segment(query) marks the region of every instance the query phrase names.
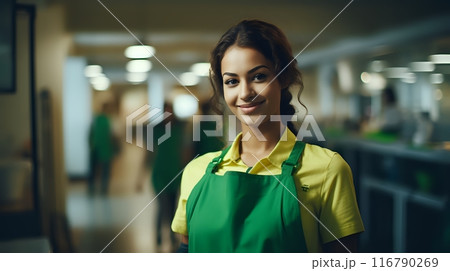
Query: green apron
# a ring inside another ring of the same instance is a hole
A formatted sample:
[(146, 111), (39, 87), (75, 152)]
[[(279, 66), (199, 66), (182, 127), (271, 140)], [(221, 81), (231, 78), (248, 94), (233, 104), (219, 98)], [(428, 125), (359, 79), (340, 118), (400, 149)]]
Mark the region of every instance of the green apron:
[(215, 174), (218, 166), (230, 147), (222, 151), (221, 155), (215, 158), (210, 162), (204, 175), (191, 192), (186, 205), (187, 219), (187, 226), (189, 238), (189, 252), (307, 252), (302, 226), (299, 205), (295, 183), (292, 176), (298, 167), (298, 161), (305, 146), (303, 142), (297, 141), (288, 159), (283, 162), (281, 175), (257, 175), (240, 172), (228, 171), (222, 176)]

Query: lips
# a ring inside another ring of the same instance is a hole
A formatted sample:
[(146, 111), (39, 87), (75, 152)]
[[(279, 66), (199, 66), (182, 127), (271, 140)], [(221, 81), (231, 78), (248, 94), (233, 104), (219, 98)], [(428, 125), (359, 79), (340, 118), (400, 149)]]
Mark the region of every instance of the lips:
[(265, 102), (265, 100), (261, 100), (263, 101), (253, 102), (248, 104), (244, 104), (238, 105), (236, 106), (239, 107), (244, 114), (248, 114), (251, 113), (256, 110), (259, 106)]

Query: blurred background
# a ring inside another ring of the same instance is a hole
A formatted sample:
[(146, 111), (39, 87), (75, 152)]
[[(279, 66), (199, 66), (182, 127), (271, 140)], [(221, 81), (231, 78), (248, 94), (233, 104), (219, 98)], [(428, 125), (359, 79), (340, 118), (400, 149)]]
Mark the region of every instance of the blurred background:
[[(177, 177), (156, 200), (152, 201), (194, 155), (222, 148), (222, 141), (201, 136), (201, 144), (192, 142), (193, 114), (208, 114), (211, 89), (207, 76), (209, 53), (222, 34), (232, 25), (243, 19), (257, 18), (277, 25), (285, 32), (297, 57), (305, 85), (301, 99), (319, 125), (326, 141), (318, 141), (316, 132), (303, 140), (340, 152), (351, 166), (366, 232), (361, 235), (359, 248), (363, 252), (450, 252), (450, 179), (448, 173), (450, 162), (450, 2), (437, 0), (425, 1), (354, 1), (318, 36), (323, 29), (349, 2), (340, 0), (304, 1), (284, 0), (278, 1), (132, 0), (126, 1), (2, 0), (0, 4), (0, 244), (0, 252), (171, 252), (178, 246), (178, 238), (170, 234), (170, 222), (179, 185)], [(148, 123), (155, 112), (145, 108), (145, 104), (174, 113), (155, 127), (155, 135), (164, 135), (167, 122), (172, 124), (172, 138), (149, 151), (150, 142), (138, 139), (140, 125)], [(298, 117), (303, 118), (307, 111), (299, 108)], [(127, 143), (127, 129), (133, 133)], [(149, 47), (135, 47), (141, 43)]]

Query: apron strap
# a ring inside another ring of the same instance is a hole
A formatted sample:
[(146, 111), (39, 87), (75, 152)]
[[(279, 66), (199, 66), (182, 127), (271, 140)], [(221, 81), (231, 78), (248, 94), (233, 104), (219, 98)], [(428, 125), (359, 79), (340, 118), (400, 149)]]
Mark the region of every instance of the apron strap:
[(223, 159), (223, 158), (231, 147), (231, 145), (228, 146), (228, 147), (223, 150), (222, 150), (221, 154), (213, 159), (208, 165), (207, 170), (206, 168), (206, 173), (210, 173), (212, 174), (216, 172), (217, 170), (218, 165), (220, 164)]
[(296, 142), (292, 150), (288, 159), (283, 162), (282, 167), (282, 174), (285, 174), (292, 175), (296, 169), (300, 166), (299, 163), (299, 159), (305, 147), (305, 143), (301, 141), (296, 141)]
[[(296, 141), (296, 142), (291, 152), (289, 158), (283, 162), (282, 167), (282, 173), (285, 174), (292, 175), (294, 172), (299, 166), (299, 159), (304, 149), (305, 145), (305, 143), (301, 141)], [(215, 173), (217, 170), (218, 165), (222, 162), (223, 158), (231, 147), (231, 145), (228, 146), (228, 147), (223, 150), (222, 150), (221, 154), (213, 159), (208, 165), (207, 170), (206, 168), (206, 173)]]

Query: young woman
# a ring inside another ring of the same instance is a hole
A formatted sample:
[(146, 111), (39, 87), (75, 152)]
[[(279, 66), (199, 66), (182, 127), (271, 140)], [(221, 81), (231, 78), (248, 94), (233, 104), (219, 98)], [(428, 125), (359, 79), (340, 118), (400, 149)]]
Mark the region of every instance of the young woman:
[(214, 90), (214, 100), (218, 101), (223, 98), (231, 112), (240, 120), (242, 131), (230, 146), (222, 151), (208, 153), (191, 161), (185, 169), (182, 178), (180, 199), (172, 225), (172, 230), (182, 235), (181, 251), (200, 252), (343, 252), (356, 250), (356, 234), (364, 230), (357, 205), (350, 168), (340, 155), (327, 149), (296, 140), (295, 130), (291, 123), (283, 122), (269, 116), (292, 115), (296, 112), (290, 103), (292, 96), (288, 89), (295, 86), (300, 87), (300, 94), (303, 84), (291, 49), (284, 34), (274, 25), (256, 20), (245, 20), (228, 30), (222, 37), (212, 52), (211, 61), (211, 80)]

